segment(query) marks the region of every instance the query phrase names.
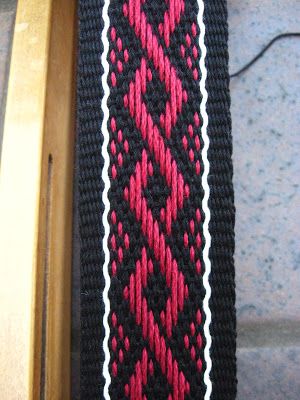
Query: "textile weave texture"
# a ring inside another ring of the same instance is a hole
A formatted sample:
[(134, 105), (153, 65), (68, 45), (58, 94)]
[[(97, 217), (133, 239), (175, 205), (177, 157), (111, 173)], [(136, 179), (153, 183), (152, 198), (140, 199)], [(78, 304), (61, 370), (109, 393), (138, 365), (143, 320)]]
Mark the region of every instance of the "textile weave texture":
[[(230, 100), (228, 86), (227, 13), (226, 0), (169, 0), (163, 1), (131, 0), (79, 0), (78, 124), (81, 257), (81, 399), (144, 400), (234, 399), (236, 393), (235, 322), (234, 249), (234, 203), (232, 182)], [(102, 201), (102, 195), (105, 190), (105, 156), (109, 156), (107, 170), (109, 183), (108, 202)], [(205, 139), (207, 133), (208, 191), (205, 187)], [(105, 233), (105, 209), (110, 232)], [(206, 101), (200, 82), (204, 83), (208, 96)], [(107, 60), (109, 69), (105, 71), (103, 56)], [(198, 23), (201, 6), (203, 25)], [(209, 220), (207, 237), (204, 222)], [(205, 258), (205, 245), (208, 250), (208, 262)], [(104, 85), (109, 91), (106, 102)], [(102, 271), (107, 267), (109, 280)], [(207, 128), (204, 122), (206, 112), (208, 120)], [(205, 272), (209, 279), (205, 285)]]

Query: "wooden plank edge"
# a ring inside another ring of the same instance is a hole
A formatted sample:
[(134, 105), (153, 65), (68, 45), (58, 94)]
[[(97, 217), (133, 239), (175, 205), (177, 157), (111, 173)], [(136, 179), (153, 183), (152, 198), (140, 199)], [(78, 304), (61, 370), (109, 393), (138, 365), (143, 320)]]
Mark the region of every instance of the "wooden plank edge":
[(0, 178), (0, 270), (2, 282), (0, 294), (0, 339), (3, 344), (0, 351), (0, 390), (5, 399), (70, 399), (70, 331), (71, 287), (72, 189), (74, 132), (74, 108), (75, 12), (75, 1), (53, 0), (19, 0), (15, 27), (4, 131)]

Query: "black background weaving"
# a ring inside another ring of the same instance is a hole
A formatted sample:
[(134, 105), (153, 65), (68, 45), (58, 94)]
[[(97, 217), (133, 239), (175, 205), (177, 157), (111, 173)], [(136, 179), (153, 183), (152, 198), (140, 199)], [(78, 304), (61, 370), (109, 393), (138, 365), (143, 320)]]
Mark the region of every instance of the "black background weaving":
[(77, 114), (79, 158), (79, 207), (81, 250), (81, 376), (81, 400), (103, 399), (103, 394), (104, 379), (102, 375), (102, 368), (104, 357), (102, 346), (104, 334), (102, 321), (104, 309), (102, 298), (104, 283), (102, 271), (104, 256), (102, 249), (103, 227), (101, 223), (102, 219), (103, 205), (101, 201), (103, 186), (101, 175), (103, 164), (101, 149), (103, 138), (101, 131), (102, 114), (101, 101), (103, 94), (101, 79), (103, 71), (101, 64), (101, 54), (103, 50), (101, 39), (101, 34), (103, 26), (102, 15), (103, 0), (81, 0), (79, 4), (79, 44)]
[[(104, 256), (102, 249), (103, 228), (102, 223), (103, 204), (101, 200), (103, 187), (101, 176), (103, 164), (101, 149), (103, 139), (101, 129), (102, 117), (101, 102), (103, 94), (101, 79), (103, 71), (101, 64), (102, 43), (101, 36), (103, 25), (102, 14), (103, 0), (79, 0), (79, 51), (78, 74), (78, 108), (77, 112), (79, 159), (79, 204), (81, 247), (81, 400), (102, 399), (104, 382), (102, 374), (104, 356), (102, 348), (104, 333), (102, 324), (104, 309), (102, 294), (104, 283), (102, 271)], [(211, 332), (212, 336), (212, 346), (211, 350), (212, 364), (211, 378), (213, 383), (212, 400), (234, 399), (236, 394), (235, 323), (235, 296), (233, 254), (234, 248), (234, 205), (232, 181), (230, 101), (228, 85), (227, 18), (226, 0), (206, 0), (204, 15), (206, 30), (205, 41), (207, 49), (206, 65), (208, 72), (206, 86), (208, 93), (207, 113), (209, 121), (208, 130), (210, 145), (208, 156), (210, 163), (209, 183), (210, 187), (209, 205), (211, 212), (210, 232), (212, 237), (210, 256), (212, 267), (211, 277), (212, 295), (210, 303), (212, 314)], [(125, 331), (127, 325), (137, 342), (131, 341), (136, 351), (132, 351), (126, 368), (120, 372), (122, 378), (115, 381), (110, 390), (112, 400), (124, 399), (124, 383), (128, 381), (129, 375), (140, 355), (139, 349), (144, 345), (141, 332), (122, 297), (123, 287), (118, 279), (113, 278), (110, 293), (113, 308), (118, 308)], [(131, 212), (122, 195), (123, 186), (118, 189), (116, 180), (111, 189), (118, 195), (110, 196), (112, 209), (119, 207), (128, 219), (124, 226), (136, 243), (136, 254), (125, 255), (124, 262), (127, 266), (122, 279), (126, 280), (134, 268), (134, 263), (138, 257), (141, 246), (145, 244)], [(188, 159), (181, 146), (182, 128), (190, 114), (199, 109), (201, 99), (197, 86), (191, 90), (195, 97), (188, 102), (175, 128), (169, 143), (175, 153), (178, 164), (186, 180), (189, 181)], [(127, 126), (135, 139), (138, 151), (139, 135), (129, 117), (128, 112), (120, 104), (126, 91), (126, 84), (122, 90), (112, 89), (109, 103), (110, 111), (116, 112), (119, 121)], [(178, 71), (184, 85), (197, 85), (187, 73), (179, 73), (186, 68), (178, 55), (178, 47), (186, 32), (178, 30), (174, 34), (169, 49), (165, 49)], [(157, 372), (160, 368), (153, 359), (155, 373), (146, 389), (147, 399), (166, 399), (168, 394), (166, 378)], [(179, 249), (182, 245), (181, 234), (190, 218), (188, 204), (179, 214), (174, 230), (179, 233), (169, 240), (176, 258), (180, 259), (183, 255)], [(191, 385), (190, 399), (203, 398), (205, 390), (202, 381), (193, 378), (195, 370), (189, 357), (180, 360), (183, 365), (190, 363), (190, 370), (185, 373)], [(124, 45), (128, 46), (137, 40), (122, 16), (110, 11), (112, 22), (123, 30)], [(191, 301), (201, 304), (204, 294), (202, 284), (193, 283), (194, 276), (186, 277), (190, 285), (190, 298), (184, 307), (188, 308)], [(166, 196), (163, 182), (149, 182), (149, 202), (155, 216), (159, 214), (160, 204), (150, 197), (155, 184), (159, 185), (162, 196)], [(153, 105), (153, 114), (159, 115), (161, 104), (155, 100), (163, 98), (164, 93), (152, 94), (150, 82), (146, 102)], [(154, 284), (162, 294), (165, 286), (164, 282), (150, 280), (145, 295), (153, 308), (155, 303), (152, 297)], [(199, 177), (198, 190), (190, 194), (191, 208), (201, 207), (203, 193)], [(198, 11), (197, 1), (186, 1), (186, 21), (188, 26)], [(175, 327), (174, 335), (179, 341), (169, 343), (177, 358), (183, 357), (179, 347), (184, 333)], [(149, 6), (146, 1), (145, 8), (149, 7), (149, 20), (154, 23), (162, 19), (164, 6), (157, 5), (158, 13), (150, 15), (154, 5)], [(135, 155), (132, 159), (124, 159), (124, 164), (127, 169), (127, 180), (134, 169)], [(139, 63), (128, 63), (130, 68), (126, 82), (130, 81)], [(185, 312), (179, 323), (180, 328), (188, 329), (190, 320), (184, 318)], [(163, 308), (164, 302), (162, 295), (158, 308)], [(117, 5), (122, 3), (114, 0), (111, 5)]]
[(212, 364), (211, 378), (213, 385), (212, 400), (234, 399), (236, 395), (236, 327), (235, 302), (234, 264), (233, 260), (234, 246), (234, 231), (235, 213), (232, 177), (233, 171), (231, 158), (232, 150), (229, 85), (228, 66), (228, 49), (227, 4), (226, 0), (205, 0), (204, 19), (206, 27), (205, 43), (207, 48), (206, 66), (208, 71), (206, 83), (208, 94), (207, 110), (209, 123), (208, 132), (210, 143), (208, 157), (210, 164), (210, 173), (208, 179), (210, 190), (209, 207), (211, 211), (211, 219), (209, 227), (212, 239), (211, 249), (209, 254), (212, 266), (212, 272), (210, 278), (212, 293), (210, 304), (212, 315), (211, 333), (212, 337), (212, 346), (211, 350)]

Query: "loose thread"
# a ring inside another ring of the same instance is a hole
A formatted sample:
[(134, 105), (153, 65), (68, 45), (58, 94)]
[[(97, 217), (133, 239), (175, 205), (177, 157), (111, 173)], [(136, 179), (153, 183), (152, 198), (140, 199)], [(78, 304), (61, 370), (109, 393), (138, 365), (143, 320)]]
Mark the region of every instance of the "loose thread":
[(240, 69), (236, 72), (230, 75), (230, 79), (238, 76), (242, 74), (258, 61), (264, 54), (275, 42), (284, 38), (291, 37), (299, 37), (300, 33), (296, 32), (294, 33), (286, 33), (280, 34), (274, 37), (256, 56)]

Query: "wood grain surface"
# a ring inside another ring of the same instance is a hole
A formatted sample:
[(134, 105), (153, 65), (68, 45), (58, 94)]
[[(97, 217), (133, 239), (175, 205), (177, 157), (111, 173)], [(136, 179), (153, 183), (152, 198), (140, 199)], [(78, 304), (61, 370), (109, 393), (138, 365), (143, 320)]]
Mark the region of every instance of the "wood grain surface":
[(73, 170), (74, 120), (75, 109), (74, 102), (75, 19), (75, 0), (19, 0), (14, 34), (4, 129), (0, 177), (0, 274), (1, 278), (0, 299), (0, 388), (1, 398), (6, 400), (49, 399), (70, 399), (70, 328), (71, 288), (72, 184)]

